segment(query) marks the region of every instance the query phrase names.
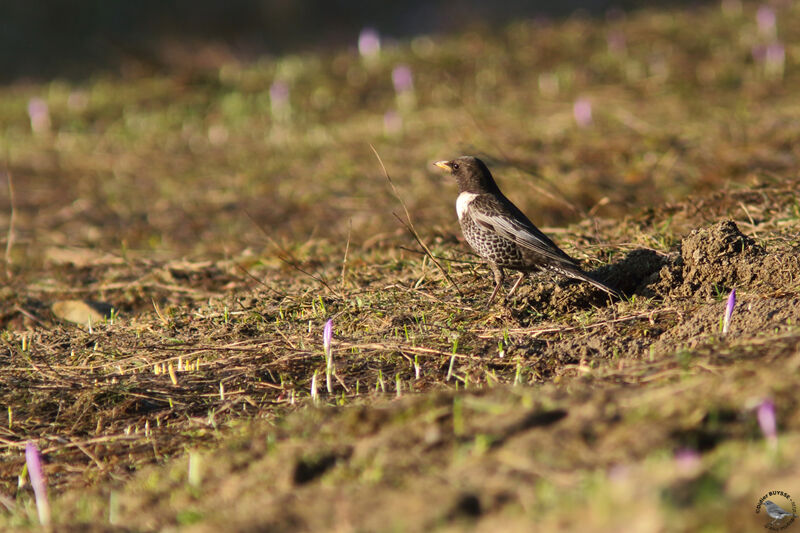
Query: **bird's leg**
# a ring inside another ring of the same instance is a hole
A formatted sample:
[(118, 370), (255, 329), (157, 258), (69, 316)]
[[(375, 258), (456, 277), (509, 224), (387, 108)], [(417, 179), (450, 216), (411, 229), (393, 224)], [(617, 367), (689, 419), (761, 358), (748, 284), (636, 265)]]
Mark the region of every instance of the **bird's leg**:
[(504, 280), (504, 275), (503, 270), (494, 263), (489, 263), (490, 267), (494, 275), (495, 286), (493, 291), (486, 305), (488, 309), (491, 304)]
[(524, 279), (527, 277), (528, 273), (526, 272), (521, 272), (519, 277), (511, 289), (508, 293), (506, 297), (506, 301), (509, 301), (511, 297), (515, 291)]

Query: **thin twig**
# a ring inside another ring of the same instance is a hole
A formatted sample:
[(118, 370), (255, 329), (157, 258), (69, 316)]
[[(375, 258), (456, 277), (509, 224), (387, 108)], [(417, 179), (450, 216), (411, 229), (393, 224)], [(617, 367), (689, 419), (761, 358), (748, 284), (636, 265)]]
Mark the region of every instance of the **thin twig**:
[(17, 304), (14, 308), (15, 310), (29, 319), (37, 323), (41, 326), (46, 327), (50, 326), (44, 322), (34, 315)]
[(349, 220), (348, 235), (344, 255), (342, 263), (341, 278), (341, 288), (344, 292), (345, 274), (348, 255), (351, 238), (352, 224), (352, 219)]
[(342, 296), (328, 284), (327, 281), (320, 276), (315, 275), (307, 271), (300, 266), (300, 262), (287, 250), (281, 247), (266, 231), (260, 224), (258, 224), (252, 215), (251, 216), (246, 210), (245, 213), (264, 235), (267, 239), (279, 252), (277, 255), (278, 259), (315, 281), (322, 285), (332, 293), (337, 296)]
[(406, 221), (404, 221), (394, 213), (394, 215), (409, 231), (431, 260), (456, 290), (463, 299), (463, 295), (458, 286), (451, 277), (437, 260), (426, 244), (424, 243), (415, 229), (408, 210), (405, 204), (395, 186), (379, 154), (373, 145), (369, 144), (383, 170), (384, 175), (389, 183), (395, 196), (401, 204), (406, 216)]
[(238, 269), (252, 280), (261, 285), (278, 296), (282, 298), (286, 297), (286, 294), (279, 291), (273, 288), (252, 274), (245, 268), (237, 263), (234, 263), (237, 268)]
[(750, 222), (750, 224), (752, 228), (754, 237), (758, 238), (758, 234), (756, 229), (756, 225), (753, 218), (750, 213), (746, 205), (741, 201), (737, 202), (748, 218)]
[[(460, 259), (453, 259), (436, 255), (435, 258), (439, 260), (451, 263), (465, 264), (476, 265), (485, 265), (485, 262), (481, 261), (471, 261)], [(424, 252), (403, 246), (398, 246), (399, 249), (412, 253), (422, 255), (428, 255)], [(467, 254), (473, 256), (475, 254)]]

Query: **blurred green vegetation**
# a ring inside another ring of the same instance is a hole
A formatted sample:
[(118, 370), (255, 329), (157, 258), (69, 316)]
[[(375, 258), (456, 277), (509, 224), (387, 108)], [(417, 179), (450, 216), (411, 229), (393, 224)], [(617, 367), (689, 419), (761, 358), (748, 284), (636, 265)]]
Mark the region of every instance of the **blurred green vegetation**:
[[(422, 231), (449, 234), (455, 230), (450, 205), (453, 186), (431, 170), (429, 162), (469, 152), (486, 158), (506, 191), (541, 226), (584, 220), (589, 214), (620, 217), (636, 207), (656, 206), (760, 176), (797, 172), (800, 120), (794, 86), (797, 82), (798, 8), (792, 4), (775, 9), (777, 22), (772, 31), (758, 28), (755, 6), (724, 6), (682, 11), (640, 11), (608, 20), (576, 17), (557, 24), (540, 21), (519, 21), (501, 29), (474, 31), (447, 37), (425, 36), (383, 45), (375, 56), (362, 56), (353, 47), (246, 62), (231, 61), (214, 68), (188, 68), (168, 74), (125, 79), (104, 76), (78, 83), (17, 84), (0, 89), (0, 138), (18, 190), (18, 228), (31, 260), (48, 243), (161, 250), (173, 253), (223, 254), (264, 242), (261, 227), (275, 240), (298, 241), (314, 236), (344, 241), (350, 233), (355, 243), (400, 230), (390, 211), (398, 209), (369, 146), (376, 146)], [(28, 109), (33, 102), (47, 104), (47, 124), (34, 133)], [(592, 124), (580, 128), (572, 115), (577, 100), (591, 103)], [(413, 87), (397, 92), (391, 73), (401, 65), (410, 68)]]

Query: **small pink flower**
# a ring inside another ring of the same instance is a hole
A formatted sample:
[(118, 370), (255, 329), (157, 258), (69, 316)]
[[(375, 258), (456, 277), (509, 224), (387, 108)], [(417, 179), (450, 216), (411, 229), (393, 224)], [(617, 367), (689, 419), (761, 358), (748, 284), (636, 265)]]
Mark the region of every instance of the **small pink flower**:
[(736, 291), (734, 287), (731, 292), (728, 299), (724, 316), (723, 323), (723, 334), (727, 334), (729, 330), (731, 319), (736, 303)]
[(323, 332), (323, 345), (324, 351), (327, 357), (330, 357), (331, 350), (332, 334), (332, 319), (329, 319), (325, 324)]
[(276, 80), (271, 84), (269, 91), (271, 112), (274, 118), (281, 119), (286, 119), (290, 115), (289, 84), (282, 80)]
[(50, 509), (47, 497), (46, 483), (43, 472), (41, 457), (36, 445), (30, 441), (26, 443), (25, 454), (28, 473), (34, 493), (40, 525), (47, 526), (50, 521)]
[(580, 98), (575, 101), (573, 108), (573, 116), (578, 126), (583, 127), (589, 127), (592, 123), (592, 104), (587, 98)]
[(685, 473), (694, 471), (701, 463), (701, 456), (696, 450), (689, 448), (681, 448), (675, 452), (674, 458), (677, 468), (681, 471)]
[(380, 37), (378, 33), (375, 29), (367, 27), (361, 30), (358, 40), (358, 49), (361, 56), (365, 58), (375, 58), (380, 52)]
[(770, 399), (766, 399), (758, 405), (756, 412), (759, 425), (764, 436), (773, 448), (777, 443), (777, 426), (775, 408), (774, 402)]
[(334, 371), (333, 364), (333, 357), (331, 345), (332, 343), (332, 331), (333, 323), (332, 318), (326, 321), (323, 333), (323, 345), (326, 362), (326, 387), (329, 394), (333, 393), (332, 382), (332, 376)]
[(411, 69), (406, 65), (399, 65), (392, 70), (392, 79), (395, 91), (399, 94), (414, 90), (413, 89), (413, 81)]
[(272, 104), (285, 105), (288, 103), (289, 95), (289, 88), (287, 83), (281, 80), (277, 80), (270, 86), (269, 93)]
[(761, 34), (768, 37), (773, 37), (776, 33), (776, 13), (772, 7), (765, 5), (761, 5), (758, 9), (756, 15), (757, 26)]
[(31, 125), (32, 131), (36, 134), (40, 134), (45, 133), (50, 130), (51, 124), (48, 105), (45, 100), (38, 98), (30, 98), (27, 109)]

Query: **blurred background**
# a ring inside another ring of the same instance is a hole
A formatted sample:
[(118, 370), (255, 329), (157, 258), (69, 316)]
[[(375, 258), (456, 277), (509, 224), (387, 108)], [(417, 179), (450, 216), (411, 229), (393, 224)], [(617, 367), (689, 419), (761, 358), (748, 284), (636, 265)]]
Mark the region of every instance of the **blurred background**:
[(0, 174), (0, 225), (9, 226), (12, 202), (8, 176), (15, 186), (15, 263), (46, 266), (63, 246), (173, 256), (217, 257), (260, 252), (278, 241), (289, 247), (316, 240), (364, 247), (405, 242), (409, 235), (392, 214), (401, 210), (369, 145), (377, 149), (420, 231), (452, 247), (459, 235), (454, 212), (455, 186), (430, 166), (432, 161), (470, 153), (485, 158), (506, 192), (536, 223), (555, 232), (564, 225), (581, 222), (590, 241), (598, 219), (616, 219), (677, 201), (690, 194), (772, 179), (798, 171), (800, 107), (795, 91), (800, 50), (800, 10), (797, 3), (782, 1), (752, 3), (730, 0), (697, 4), (587, 1), (486, 3), (475, 0), (406, 3), (281, 1), (49, 1), (0, 3), (0, 139), (5, 172)]
[(428, 33), (455, 33), (482, 26), (502, 25), (521, 18), (562, 17), (581, 11), (588, 16), (649, 6), (680, 5), (677, 1), (647, 2), (632, 0), (573, 0), (541, 2), (510, 0), (499, 5), (478, 0), (450, 0), (394, 2), (373, 2), (365, 0), (231, 0), (223, 2), (212, 0), (144, 0), (135, 2), (94, 0), (35, 0), (28, 2), (5, 0), (0, 5), (0, 81), (10, 81), (26, 77), (41, 79), (56, 76), (80, 77), (101, 70), (113, 71), (133, 63), (152, 68), (185, 67), (187, 63), (210, 64), (232, 57), (249, 60), (268, 54), (276, 55), (301, 51), (317, 51), (332, 47), (352, 45), (356, 34), (365, 26), (375, 27), (387, 37), (398, 39)]

